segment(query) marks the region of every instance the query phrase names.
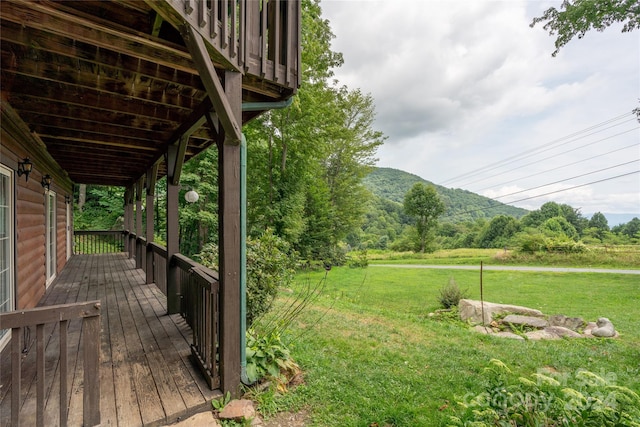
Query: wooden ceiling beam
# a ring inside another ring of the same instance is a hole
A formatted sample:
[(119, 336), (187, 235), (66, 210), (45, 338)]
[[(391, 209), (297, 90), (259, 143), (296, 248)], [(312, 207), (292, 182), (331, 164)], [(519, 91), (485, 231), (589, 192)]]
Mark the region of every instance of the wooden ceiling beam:
[(35, 56), (39, 54), (45, 59), (52, 55), (59, 55), (65, 57), (71, 62), (75, 61), (78, 67), (93, 69), (97, 73), (112, 76), (118, 76), (122, 73), (135, 73), (141, 76), (167, 83), (178, 84), (203, 90), (204, 89), (195, 69), (190, 72), (186, 72), (109, 49), (97, 47), (92, 44), (77, 41), (67, 37), (32, 28), (27, 31), (19, 24), (9, 21), (2, 21), (2, 32), (3, 46), (6, 41), (16, 54), (20, 52), (28, 52)]
[(53, 3), (19, 2), (12, 0), (3, 0), (1, 11), (2, 18), (29, 27), (68, 37), (103, 48), (145, 59), (149, 61), (187, 72), (193, 72), (194, 68), (188, 53), (179, 46), (162, 39), (155, 39), (150, 35), (111, 28), (97, 23), (95, 19), (89, 20), (67, 12)]
[(50, 101), (67, 103), (73, 106), (82, 108), (86, 107), (114, 113), (138, 115), (181, 123), (189, 116), (192, 110), (168, 105), (154, 104), (142, 101), (128, 100), (122, 96), (115, 97), (89, 89), (85, 89), (62, 83), (52, 85), (39, 80), (30, 79), (19, 79), (22, 86), (20, 93), (10, 92), (9, 97), (11, 104), (18, 108), (21, 99), (26, 96), (37, 98), (46, 103)]
[[(121, 138), (98, 134), (92, 135), (87, 135), (81, 132), (76, 132), (72, 130), (63, 130), (36, 125), (32, 125), (37, 134), (45, 141), (53, 139), (53, 144), (57, 144), (61, 141), (86, 143), (100, 146), (117, 147), (124, 149), (153, 152), (157, 151), (159, 143), (157, 144), (153, 141), (132, 140), (128, 138), (120, 137)], [(48, 146), (52, 145), (49, 142)]]
[(42, 109), (44, 102), (34, 98), (26, 98), (26, 96), (20, 104), (22, 115), (30, 114), (33, 119), (39, 121), (47, 121), (49, 117), (66, 120), (71, 117), (83, 121), (90, 121), (96, 123), (104, 123), (119, 127), (124, 134), (130, 129), (138, 129), (157, 132), (172, 132), (178, 125), (178, 123), (149, 117), (130, 114), (105, 111), (85, 106), (81, 107), (51, 100), (45, 103), (50, 107), (46, 110)]
[(116, 137), (120, 137), (126, 134), (128, 138), (146, 140), (150, 141), (157, 140), (164, 141), (171, 135), (171, 131), (157, 131), (134, 128), (125, 128), (116, 124), (85, 120), (79, 120), (71, 118), (58, 117), (42, 114), (26, 112), (22, 111), (21, 115), (26, 122), (33, 123), (38, 123), (49, 128), (64, 129), (64, 130), (85, 132), (88, 134), (95, 134), (110, 135)]

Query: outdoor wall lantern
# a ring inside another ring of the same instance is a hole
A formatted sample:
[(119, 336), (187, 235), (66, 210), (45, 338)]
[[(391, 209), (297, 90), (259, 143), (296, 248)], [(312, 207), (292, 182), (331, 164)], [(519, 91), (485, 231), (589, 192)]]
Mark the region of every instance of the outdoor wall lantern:
[(33, 166), (33, 165), (29, 158), (24, 158), (22, 162), (18, 162), (18, 168), (17, 173), (19, 177), (23, 175), (24, 173), (27, 182), (28, 180), (29, 174), (31, 173)]
[(199, 199), (199, 195), (196, 191), (192, 190), (191, 190), (185, 193), (185, 200), (189, 203), (194, 203), (198, 201)]
[(71, 202), (71, 196), (67, 195), (65, 195), (65, 202), (66, 204), (70, 204)]
[(48, 174), (47, 174), (42, 177), (42, 179), (41, 184), (43, 188), (45, 188), (50, 191), (50, 187), (52, 182), (52, 177)]

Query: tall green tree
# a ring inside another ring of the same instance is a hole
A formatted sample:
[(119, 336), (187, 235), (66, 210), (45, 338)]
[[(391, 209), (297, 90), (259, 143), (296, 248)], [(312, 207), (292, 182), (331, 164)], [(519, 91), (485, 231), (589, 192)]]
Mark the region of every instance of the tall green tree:
[(434, 187), (425, 185), (421, 183), (416, 183), (406, 194), (404, 200), (404, 211), (415, 219), (415, 225), (419, 249), (421, 253), (425, 252), (428, 234), (437, 224), (437, 218), (445, 212), (445, 205), (440, 199)]
[(244, 128), (248, 143), (248, 228), (251, 235), (258, 235), (269, 226), (277, 235), (287, 240), (305, 258), (331, 258), (340, 242), (361, 224), (369, 195), (361, 185), (361, 180), (375, 162), (375, 151), (384, 139), (383, 135), (373, 129), (374, 113), (373, 99), (368, 95), (343, 87), (336, 87), (332, 81), (333, 69), (342, 65), (342, 55), (331, 50), (331, 41), (334, 36), (327, 20), (322, 19), (319, 0), (302, 0), (302, 55), (303, 81), (292, 105), (286, 109), (269, 111)]
[(604, 31), (608, 27), (615, 23), (623, 23), (622, 32), (629, 32), (640, 28), (640, 3), (636, 0), (563, 0), (559, 10), (554, 7), (547, 9), (542, 16), (534, 18), (530, 25), (532, 27), (539, 23), (544, 23), (543, 27), (551, 35), (556, 36), (554, 56), (558, 54), (559, 50), (575, 37), (581, 38), (590, 30)]

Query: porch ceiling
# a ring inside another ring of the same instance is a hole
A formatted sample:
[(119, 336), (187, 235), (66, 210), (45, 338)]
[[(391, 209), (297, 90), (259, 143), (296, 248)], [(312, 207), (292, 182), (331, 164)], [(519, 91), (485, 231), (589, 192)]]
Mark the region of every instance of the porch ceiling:
[[(155, 11), (145, 2), (136, 0), (43, 2), (4, 0), (0, 3), (1, 77), (1, 95), (21, 117), (32, 132), (42, 140), (53, 157), (76, 183), (128, 186), (139, 178), (165, 154), (168, 145), (176, 142), (182, 131), (198, 122), (198, 129), (189, 137), (185, 161), (212, 145), (216, 134), (206, 124), (199, 126), (203, 112), (211, 109), (204, 87), (189, 53), (176, 29), (156, 17)], [(256, 82), (243, 78), (243, 100), (248, 101), (279, 101), (291, 97), (291, 92), (266, 81)], [(166, 165), (162, 159), (159, 165), (159, 176), (166, 175)], [(261, 112), (245, 112), (244, 123)]]

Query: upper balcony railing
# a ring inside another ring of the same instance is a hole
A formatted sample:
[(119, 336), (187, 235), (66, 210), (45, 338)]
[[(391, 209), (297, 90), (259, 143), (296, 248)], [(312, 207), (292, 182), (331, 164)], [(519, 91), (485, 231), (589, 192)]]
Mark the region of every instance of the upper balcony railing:
[(289, 88), (297, 88), (300, 82), (300, 33), (301, 9), (300, 0), (165, 0), (173, 11), (163, 8), (165, 18), (174, 19), (176, 13), (189, 24), (206, 40), (212, 45), (219, 55), (217, 59), (238, 70), (262, 79), (268, 80)]

